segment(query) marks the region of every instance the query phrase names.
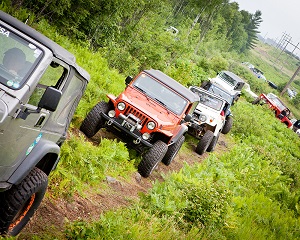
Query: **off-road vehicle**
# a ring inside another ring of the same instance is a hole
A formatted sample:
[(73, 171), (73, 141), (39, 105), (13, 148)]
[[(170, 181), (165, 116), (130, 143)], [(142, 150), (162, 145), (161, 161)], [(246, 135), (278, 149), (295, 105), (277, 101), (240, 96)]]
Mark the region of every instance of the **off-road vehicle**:
[(275, 112), (275, 117), (277, 118), (289, 128), (293, 128), (293, 124), (289, 118), (291, 112), (290, 112), (289, 108), (285, 106), (285, 105), (275, 94), (271, 93), (266, 94), (263, 93), (251, 103), (254, 104), (268, 104), (268, 107)]
[(107, 95), (110, 101), (106, 102), (102, 101), (96, 104), (87, 115), (80, 128), (83, 133), (88, 137), (92, 137), (97, 133), (100, 128), (105, 128), (119, 137), (128, 145), (142, 154), (142, 159), (138, 166), (139, 173), (144, 177), (148, 177), (161, 160), (165, 165), (169, 165), (175, 157), (183, 143), (185, 139), (185, 134), (188, 129), (186, 121), (197, 105), (199, 101), (199, 97), (170, 77), (158, 70), (143, 70), (134, 79), (129, 76), (125, 80), (127, 87), (118, 97), (111, 95)]
[(243, 87), (245, 83), (244, 80), (243, 80), (235, 74), (229, 71), (220, 71), (215, 78), (209, 78), (209, 81), (223, 88), (229, 93), (233, 96), (235, 101), (239, 101), (238, 100), (241, 95), (241, 92)]
[(17, 235), (27, 223), (41, 202), (48, 185), (48, 176), (58, 163), (59, 159), (60, 148), (66, 138), (67, 131), (72, 117), (89, 79), (89, 74), (76, 64), (74, 56), (60, 46), (25, 24), (5, 13), (0, 10), (0, 144), (1, 148), (0, 155), (0, 235)]
[(223, 128), (222, 131), (223, 134), (227, 134), (231, 130), (233, 123), (233, 116), (230, 109), (230, 106), (234, 105), (234, 96), (233, 96), (224, 89), (217, 85), (213, 83), (209, 82), (205, 82), (205, 83), (201, 85), (201, 87), (208, 91), (213, 93), (214, 94), (223, 98), (228, 104), (225, 105), (224, 114), (225, 112), (225, 123)]
[(196, 152), (201, 155), (207, 151), (210, 152), (214, 150), (220, 135), (225, 124), (225, 112), (229, 105), (224, 99), (204, 89), (194, 86), (189, 88), (192, 92), (196, 93), (199, 97), (199, 103), (192, 115), (192, 119), (189, 124), (188, 129), (188, 133), (193, 136), (200, 140), (196, 148)]
[(300, 134), (300, 120), (298, 120), (294, 119), (297, 120), (291, 123), (293, 123), (292, 130), (298, 134), (299, 136)]

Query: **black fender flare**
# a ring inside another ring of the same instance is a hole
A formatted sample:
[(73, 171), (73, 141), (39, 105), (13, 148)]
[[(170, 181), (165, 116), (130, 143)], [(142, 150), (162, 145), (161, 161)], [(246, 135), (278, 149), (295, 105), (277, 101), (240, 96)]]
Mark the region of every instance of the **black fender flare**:
[(55, 143), (46, 139), (41, 139), (28, 155), (16, 169), (13, 174), (12, 174), (8, 180), (9, 184), (19, 184), (29, 173), (39, 162), (41, 160), (49, 153), (53, 154), (57, 156), (55, 161), (53, 161), (52, 169), (56, 166), (59, 160), (60, 147)]
[(184, 124), (181, 124), (181, 127), (176, 136), (172, 138), (172, 139), (169, 145), (167, 146), (169, 146), (177, 142), (181, 136), (183, 136), (188, 130), (188, 126)]

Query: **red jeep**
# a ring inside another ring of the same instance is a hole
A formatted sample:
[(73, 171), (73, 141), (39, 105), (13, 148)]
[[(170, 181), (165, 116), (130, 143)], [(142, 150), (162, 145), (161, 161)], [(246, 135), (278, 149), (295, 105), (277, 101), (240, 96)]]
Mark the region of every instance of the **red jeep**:
[(289, 119), (290, 111), (284, 104), (275, 94), (271, 93), (269, 93), (266, 95), (262, 93), (259, 97), (252, 102), (252, 104), (257, 104), (261, 102), (263, 103), (267, 103), (270, 109), (274, 110), (275, 114), (275, 117), (279, 119), (282, 123), (286, 124), (287, 127), (290, 128), (294, 125), (293, 124)]
[(134, 79), (129, 76), (125, 80), (127, 87), (118, 97), (108, 94), (109, 102), (102, 101), (95, 105), (94, 107), (88, 114), (81, 125), (80, 130), (88, 137), (94, 136), (100, 128), (105, 128), (113, 133), (124, 141), (128, 145), (142, 154), (142, 159), (137, 168), (142, 177), (148, 177), (161, 160), (165, 165), (169, 165), (175, 157), (183, 143), (185, 138), (184, 134), (188, 131), (187, 123), (199, 101), (199, 97), (170, 77), (158, 70), (143, 70)]

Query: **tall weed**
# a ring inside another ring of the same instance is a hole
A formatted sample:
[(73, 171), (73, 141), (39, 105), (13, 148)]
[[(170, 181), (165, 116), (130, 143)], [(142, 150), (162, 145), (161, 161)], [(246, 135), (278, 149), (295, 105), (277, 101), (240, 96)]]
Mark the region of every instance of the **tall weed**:
[(135, 172), (134, 164), (134, 160), (130, 161), (128, 151), (123, 142), (112, 141), (107, 139), (101, 139), (99, 146), (95, 145), (88, 141), (81, 135), (77, 136), (72, 134), (70, 137), (62, 147), (61, 154), (61, 159), (58, 167), (51, 176), (50, 187), (55, 195), (71, 196), (76, 192), (83, 194), (86, 186), (95, 187), (101, 185), (106, 176), (128, 178), (129, 173)]

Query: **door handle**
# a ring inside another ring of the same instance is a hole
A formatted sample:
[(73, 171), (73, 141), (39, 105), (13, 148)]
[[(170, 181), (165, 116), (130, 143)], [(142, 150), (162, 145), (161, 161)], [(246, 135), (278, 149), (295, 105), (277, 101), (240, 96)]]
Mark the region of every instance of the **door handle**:
[(41, 127), (42, 124), (46, 118), (46, 115), (42, 114), (43, 115), (40, 115), (39, 119), (37, 121), (34, 126), (35, 127)]

